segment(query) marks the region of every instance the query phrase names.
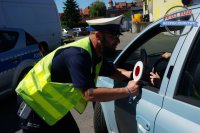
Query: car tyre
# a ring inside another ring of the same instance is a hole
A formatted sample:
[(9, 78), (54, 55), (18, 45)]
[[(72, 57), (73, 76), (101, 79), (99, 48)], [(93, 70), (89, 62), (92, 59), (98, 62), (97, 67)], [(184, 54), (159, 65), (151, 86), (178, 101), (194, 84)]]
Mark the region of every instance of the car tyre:
[(94, 110), (94, 115), (93, 119), (94, 125), (94, 132), (97, 133), (108, 133), (107, 127), (106, 124), (103, 113), (101, 106), (99, 102), (96, 102)]

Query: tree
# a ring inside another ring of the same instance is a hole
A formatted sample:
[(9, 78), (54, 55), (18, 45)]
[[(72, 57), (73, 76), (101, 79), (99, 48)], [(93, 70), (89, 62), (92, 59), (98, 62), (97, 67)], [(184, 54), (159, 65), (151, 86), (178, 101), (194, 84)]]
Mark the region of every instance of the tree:
[(81, 17), (79, 7), (75, 0), (66, 0), (64, 3), (64, 12), (61, 18), (62, 24), (63, 25), (64, 25), (71, 28), (74, 27), (76, 27), (81, 20)]
[(128, 19), (131, 19), (131, 11), (126, 11), (128, 12), (124, 13), (124, 17)]
[(98, 1), (93, 2), (90, 6), (90, 10), (89, 14), (90, 12), (90, 16), (91, 18), (96, 17), (105, 17), (106, 15), (106, 6), (104, 2)]

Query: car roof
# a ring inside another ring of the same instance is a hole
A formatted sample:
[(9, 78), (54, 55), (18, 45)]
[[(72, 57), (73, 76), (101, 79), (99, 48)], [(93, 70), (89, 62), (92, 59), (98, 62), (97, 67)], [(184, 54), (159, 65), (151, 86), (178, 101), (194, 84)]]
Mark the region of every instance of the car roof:
[(1, 30), (14, 31), (12, 30), (16, 31), (20, 31), (18, 30), (25, 31), (23, 29), (19, 28), (9, 28), (5, 27), (1, 28), (0, 26), (0, 30)]

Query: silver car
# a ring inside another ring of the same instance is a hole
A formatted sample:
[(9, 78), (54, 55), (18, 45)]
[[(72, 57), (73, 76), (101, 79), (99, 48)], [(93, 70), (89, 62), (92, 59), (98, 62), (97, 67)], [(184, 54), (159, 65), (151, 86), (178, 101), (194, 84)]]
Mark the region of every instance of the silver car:
[(75, 41), (75, 37), (74, 34), (75, 34), (73, 30), (67, 27), (68, 28), (63, 28), (62, 31), (62, 37), (61, 38), (63, 43), (72, 42), (70, 41)]
[[(141, 80), (140, 94), (136, 97), (129, 96), (129, 97), (108, 102), (96, 103), (94, 117), (94, 127), (96, 133), (143, 133), (198, 133), (200, 129), (200, 66), (200, 4), (189, 8), (192, 12), (192, 15), (187, 15), (176, 20), (178, 24), (183, 18), (183, 21), (198, 24), (195, 26), (172, 26), (162, 27), (163, 18), (153, 23), (144, 30), (135, 38), (129, 44), (119, 55), (114, 62), (117, 67), (132, 71), (137, 61), (142, 61), (144, 65), (144, 68)], [(126, 87), (128, 82), (129, 81), (118, 81), (105, 77), (98, 77), (97, 87), (106, 87), (110, 88), (115, 87)], [(160, 82), (159, 86), (154, 86), (150, 81), (149, 75), (153, 71), (159, 72), (160, 78)], [(166, 60), (160, 57), (164, 52), (168, 52), (172, 53), (170, 59)], [(175, 36), (171, 35), (177, 33)]]

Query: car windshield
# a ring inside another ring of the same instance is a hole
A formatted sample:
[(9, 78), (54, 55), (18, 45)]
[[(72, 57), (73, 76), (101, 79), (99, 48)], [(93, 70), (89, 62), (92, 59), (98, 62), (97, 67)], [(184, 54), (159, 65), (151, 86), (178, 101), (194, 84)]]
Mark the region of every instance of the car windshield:
[(17, 32), (4, 31), (0, 31), (0, 52), (6, 51), (14, 47), (18, 38), (18, 36), (19, 36)]

